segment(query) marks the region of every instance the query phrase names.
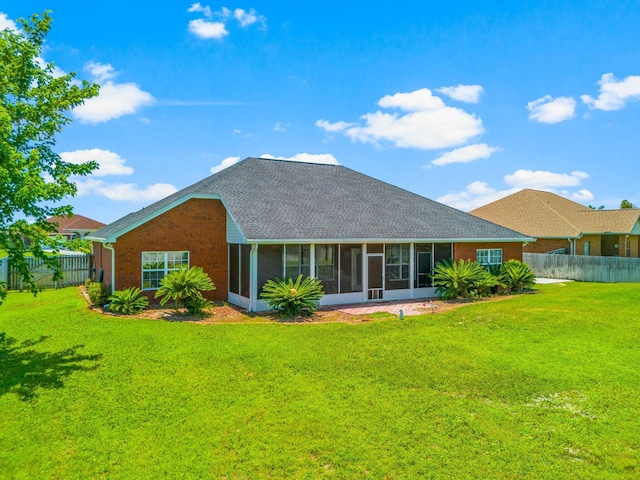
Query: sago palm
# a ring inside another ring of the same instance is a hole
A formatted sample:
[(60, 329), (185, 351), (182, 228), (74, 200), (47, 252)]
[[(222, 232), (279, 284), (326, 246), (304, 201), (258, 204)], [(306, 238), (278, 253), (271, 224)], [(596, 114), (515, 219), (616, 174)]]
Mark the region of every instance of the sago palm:
[(285, 317), (294, 317), (302, 314), (306, 315), (310, 315), (317, 310), (319, 301), (324, 294), (321, 283), (317, 278), (307, 277), (303, 279), (303, 275), (299, 275), (295, 281), (291, 278), (284, 279), (268, 280), (264, 286), (260, 297), (264, 299), (270, 308), (277, 310)]
[(186, 303), (190, 300), (203, 298), (201, 291), (211, 291), (217, 289), (206, 272), (200, 267), (190, 267), (192, 268), (174, 271), (170, 273), (160, 281), (160, 285), (155, 295), (155, 298), (161, 298), (160, 304), (164, 305), (171, 300), (175, 302), (175, 308), (177, 311), (181, 302), (186, 308)]

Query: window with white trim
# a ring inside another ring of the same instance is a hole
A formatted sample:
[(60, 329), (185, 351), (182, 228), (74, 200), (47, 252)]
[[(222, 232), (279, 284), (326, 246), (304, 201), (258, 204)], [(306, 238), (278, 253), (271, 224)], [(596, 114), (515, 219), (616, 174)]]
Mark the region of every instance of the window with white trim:
[(300, 275), (306, 277), (310, 275), (310, 245), (301, 245), (296, 244), (292, 245), (285, 245), (285, 277), (290, 277), (295, 280)]
[(409, 266), (410, 262), (409, 257), (409, 244), (387, 244), (385, 249), (386, 261), (386, 275), (388, 281), (392, 281), (409, 280)]
[(189, 251), (172, 251), (168, 252), (142, 252), (142, 290), (151, 290), (158, 289), (161, 280), (172, 271), (176, 271), (182, 269), (189, 268)]
[(476, 261), (480, 264), (484, 266), (495, 265), (502, 265), (502, 249), (476, 249)]

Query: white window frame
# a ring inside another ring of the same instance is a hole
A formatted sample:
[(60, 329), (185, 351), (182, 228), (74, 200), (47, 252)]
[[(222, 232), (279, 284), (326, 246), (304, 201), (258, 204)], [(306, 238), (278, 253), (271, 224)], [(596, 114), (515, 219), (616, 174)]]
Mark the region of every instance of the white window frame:
[[(190, 267), (190, 251), (163, 251), (165, 252), (152, 251), (148, 252), (142, 252), (141, 257), (141, 283), (143, 291), (157, 290), (159, 287), (159, 282), (172, 271), (177, 271), (186, 267), (184, 265), (181, 261), (181, 266), (178, 268), (168, 268), (169, 258), (169, 254), (178, 254), (182, 255), (187, 254), (187, 261), (186, 268)], [(162, 268), (148, 269), (144, 269), (145, 261), (145, 254), (163, 255)], [(162, 277), (158, 279), (158, 286), (145, 288), (145, 272), (162, 272)]]
[[(476, 249), (476, 261), (480, 264), (484, 266), (498, 265), (502, 265), (503, 261), (503, 249), (499, 248), (494, 249)], [(486, 256), (486, 261), (481, 261), (480, 256)], [(496, 259), (497, 256), (500, 259)]]
[[(309, 244), (293, 244), (291, 245), (285, 244), (283, 249), (284, 271), (284, 278), (292, 278), (295, 280), (301, 274), (309, 276), (311, 271), (310, 258), (310, 254), (311, 248)], [(287, 254), (290, 249), (294, 252), (297, 250), (297, 255), (298, 259), (296, 264), (287, 265)], [(297, 272), (294, 276), (287, 275), (287, 269), (292, 269), (297, 267)], [(305, 260), (302, 254), (303, 247), (307, 247), (307, 256)], [(305, 269), (310, 273), (306, 274)]]
[[(410, 253), (411, 249), (409, 244), (387, 244), (385, 247), (385, 272), (389, 272), (389, 267), (398, 267), (399, 274), (398, 278), (389, 279), (389, 281), (402, 281), (409, 280), (410, 274)], [(396, 247), (399, 249), (399, 254), (396, 262), (392, 263), (388, 263), (389, 258), (387, 250), (391, 248)], [(404, 274), (404, 266), (406, 266), (406, 277)], [(404, 247), (406, 246), (406, 253)]]

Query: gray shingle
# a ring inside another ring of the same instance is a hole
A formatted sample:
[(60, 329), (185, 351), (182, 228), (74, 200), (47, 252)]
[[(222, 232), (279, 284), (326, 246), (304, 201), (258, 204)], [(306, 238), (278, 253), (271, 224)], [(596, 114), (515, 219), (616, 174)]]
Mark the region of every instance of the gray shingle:
[(525, 242), (529, 237), (375, 179), (342, 166), (314, 164), (279, 160), (248, 158), (147, 207), (124, 217), (94, 233), (92, 237), (105, 238), (113, 236), (187, 195), (198, 194), (219, 195), (248, 240), (363, 239), (521, 239)]

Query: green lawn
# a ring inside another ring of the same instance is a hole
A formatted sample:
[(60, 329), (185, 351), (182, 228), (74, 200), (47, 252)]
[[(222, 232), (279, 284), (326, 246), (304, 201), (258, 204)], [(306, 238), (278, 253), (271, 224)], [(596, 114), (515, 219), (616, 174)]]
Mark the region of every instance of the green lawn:
[(250, 324), (203, 325), (104, 317), (87, 309), (76, 289), (45, 291), (35, 299), (28, 294), (11, 293), (0, 309), (0, 330), (8, 338), (0, 352), (0, 477), (5, 478), (442, 478), (575, 479), (640, 478), (640, 284), (574, 284), (541, 286), (538, 294), (471, 305), (446, 313), (357, 324)]

